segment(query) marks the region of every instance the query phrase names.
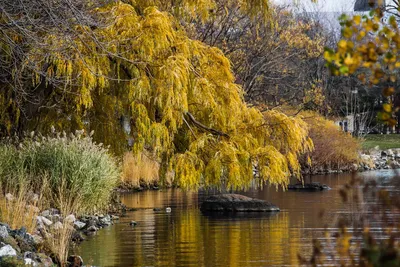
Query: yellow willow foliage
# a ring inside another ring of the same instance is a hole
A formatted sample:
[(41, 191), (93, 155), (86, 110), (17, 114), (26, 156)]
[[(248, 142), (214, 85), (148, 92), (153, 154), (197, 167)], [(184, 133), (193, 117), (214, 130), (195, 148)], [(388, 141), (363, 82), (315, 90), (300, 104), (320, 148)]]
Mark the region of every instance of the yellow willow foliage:
[[(81, 33), (69, 50), (63, 53), (53, 52), (47, 57), (47, 79), (64, 80), (63, 90), (67, 91), (62, 102), (69, 113), (49, 112), (42, 114), (43, 124), (52, 124), (57, 117), (59, 127), (79, 125), (90, 130), (95, 129), (95, 138), (121, 152), (126, 145), (128, 137), (120, 128), (118, 119), (121, 115), (130, 118), (133, 150), (138, 153), (147, 150), (157, 156), (162, 163), (160, 169), (162, 176), (169, 171), (175, 170), (175, 183), (184, 188), (196, 188), (209, 185), (231, 188), (243, 188), (249, 186), (253, 179), (253, 167), (257, 165), (260, 175), (259, 184), (268, 181), (272, 184), (286, 186), (291, 175), (299, 174), (298, 155), (312, 149), (306, 124), (298, 118), (291, 118), (277, 111), (269, 111), (263, 114), (257, 109), (248, 107), (244, 101), (242, 88), (236, 84), (229, 61), (220, 50), (190, 39), (171, 15), (152, 6), (142, 9), (139, 15), (137, 6), (140, 1), (131, 4), (118, 2), (97, 11), (107, 18), (106, 27), (94, 29), (78, 28)], [(49, 43), (57, 47), (64, 41), (49, 35)], [(44, 64), (43, 60), (37, 59), (38, 64)], [(44, 54), (39, 49), (37, 55)]]
[[(181, 19), (191, 20), (198, 17), (204, 22), (205, 22), (211, 17), (215, 15), (221, 3), (216, 0), (126, 0), (140, 11), (148, 7), (155, 6), (160, 9), (171, 12), (175, 16)], [(233, 5), (237, 6), (242, 12), (254, 16), (261, 13), (266, 20), (270, 14), (270, 0), (224, 0), (222, 4), (225, 8), (226, 13), (230, 12), (229, 8)]]
[[(305, 52), (305, 55), (299, 55), (303, 58), (307, 58), (318, 57), (322, 55), (324, 51), (324, 38), (321, 36), (310, 37), (307, 32), (312, 30), (312, 28), (316, 26), (309, 22), (303, 22), (296, 19), (290, 20), (290, 24), (283, 28), (278, 25), (276, 30), (280, 32), (279, 37), (280, 41), (283, 42), (293, 49), (299, 49)], [(279, 42), (276, 44), (279, 45)]]

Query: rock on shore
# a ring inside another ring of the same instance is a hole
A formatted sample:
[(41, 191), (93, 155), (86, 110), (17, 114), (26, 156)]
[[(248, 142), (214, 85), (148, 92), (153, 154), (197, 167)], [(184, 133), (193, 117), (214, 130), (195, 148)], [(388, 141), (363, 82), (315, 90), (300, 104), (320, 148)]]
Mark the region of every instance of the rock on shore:
[(222, 194), (218, 195), (214, 195), (209, 197), (202, 203), (201, 207), (201, 211), (208, 212), (208, 211), (227, 212), (266, 212), (279, 211), (280, 209), (276, 206), (266, 201), (252, 198), (237, 194)]
[(396, 169), (400, 168), (400, 149), (394, 149), (380, 150), (376, 148), (369, 151), (368, 154), (360, 154), (360, 162), (358, 168), (359, 171), (373, 170), (380, 169)]

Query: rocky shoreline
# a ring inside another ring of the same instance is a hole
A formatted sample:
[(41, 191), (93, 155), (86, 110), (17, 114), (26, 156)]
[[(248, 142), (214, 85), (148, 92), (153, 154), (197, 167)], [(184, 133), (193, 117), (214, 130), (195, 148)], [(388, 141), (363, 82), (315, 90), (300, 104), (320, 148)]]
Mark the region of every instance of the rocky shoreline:
[[(93, 235), (100, 229), (112, 225), (120, 216), (107, 214), (99, 214), (88, 216), (82, 216), (77, 218), (72, 214), (62, 217), (58, 209), (49, 209), (40, 213), (36, 218), (36, 230), (29, 234), (24, 226), (19, 229), (11, 229), (10, 226), (4, 223), (0, 223), (0, 266), (26, 266), (24, 265), (49, 267), (55, 265), (56, 261), (46, 249), (44, 243), (51, 238), (51, 235), (55, 235), (65, 227), (71, 227), (72, 235), (72, 241), (77, 245), (88, 237)], [(81, 258), (73, 255), (68, 258), (68, 266), (72, 267), (83, 266), (83, 262)]]
[[(68, 231), (72, 241), (72, 244), (76, 245), (83, 241), (87, 238), (96, 234), (100, 229), (110, 226), (122, 216), (129, 209), (119, 201), (118, 194), (114, 194), (109, 208), (109, 212), (105, 214), (84, 215), (77, 217), (73, 214), (62, 216), (60, 210), (53, 208), (47, 209), (34, 216), (35, 229), (29, 232), (24, 226), (18, 229), (12, 229), (8, 224), (0, 222), (0, 266), (31, 266), (44, 267), (57, 266), (57, 259), (48, 248), (48, 244), (49, 240), (61, 242), (55, 239), (62, 237), (63, 232)], [(70, 255), (67, 260), (67, 267), (76, 267), (84, 265), (82, 258), (76, 255)], [(12, 201), (13, 197), (7, 194), (8, 201)]]
[(360, 156), (360, 162), (358, 165), (358, 171), (364, 171), (384, 169), (396, 169), (400, 168), (400, 148), (398, 149), (391, 149), (383, 150), (373, 149), (366, 153), (362, 153)]
[[(311, 175), (321, 175), (338, 173), (351, 172), (359, 172), (375, 170), (390, 169), (400, 169), (400, 149), (394, 149), (380, 150), (375, 148), (367, 151), (360, 152), (359, 157), (359, 162), (337, 168), (330, 168), (328, 167), (324, 168), (320, 168), (312, 171)], [(308, 170), (302, 173), (304, 177), (310, 174)]]

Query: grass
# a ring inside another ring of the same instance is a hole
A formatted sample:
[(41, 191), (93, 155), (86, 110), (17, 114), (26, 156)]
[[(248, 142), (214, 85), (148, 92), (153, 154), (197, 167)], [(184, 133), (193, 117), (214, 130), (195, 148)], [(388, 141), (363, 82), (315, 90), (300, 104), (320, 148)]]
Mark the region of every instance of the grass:
[(149, 158), (143, 154), (139, 156), (135, 156), (130, 152), (124, 155), (122, 170), (122, 182), (127, 185), (135, 187), (144, 186), (149, 186), (158, 182), (159, 180), (159, 170), (160, 166), (159, 163)]
[(365, 136), (364, 140), (362, 144), (362, 148), (366, 150), (374, 148), (379, 145), (379, 149), (385, 150), (387, 149), (400, 148), (400, 134), (370, 134), (366, 136)]
[(25, 187), (18, 190), (18, 192), (14, 191), (12, 195), (13, 199), (6, 199), (5, 195), (0, 196), (0, 221), (6, 223), (13, 229), (18, 229), (24, 226), (29, 233), (33, 233), (36, 228), (36, 218), (39, 214), (39, 205), (40, 199), (33, 201), (31, 199), (31, 195), (28, 189)]

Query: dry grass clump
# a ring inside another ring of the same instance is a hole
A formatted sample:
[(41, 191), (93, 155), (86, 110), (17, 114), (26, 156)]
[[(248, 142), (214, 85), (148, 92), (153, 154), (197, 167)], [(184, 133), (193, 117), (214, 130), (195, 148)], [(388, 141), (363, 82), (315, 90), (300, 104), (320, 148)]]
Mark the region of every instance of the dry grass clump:
[(134, 187), (145, 186), (149, 186), (155, 184), (159, 182), (159, 172), (160, 164), (156, 161), (150, 158), (143, 154), (134, 156), (133, 153), (129, 152), (124, 155), (122, 167), (122, 182), (129, 185)]
[(7, 199), (4, 195), (0, 195), (0, 221), (6, 223), (13, 229), (18, 229), (24, 226), (28, 232), (32, 233), (36, 227), (36, 216), (38, 216), (40, 210), (38, 207), (38, 201), (32, 201), (31, 196), (28, 192), (21, 191), (16, 195), (8, 193), (11, 197)]
[(52, 229), (48, 234), (49, 238), (46, 238), (45, 245), (48, 250), (55, 256), (58, 265), (62, 267), (68, 266), (67, 262), (72, 236), (75, 230), (73, 224), (70, 222), (66, 222), (58, 229)]
[(45, 240), (45, 248), (54, 255), (58, 265), (62, 267), (67, 266), (67, 262), (69, 251), (71, 246), (72, 238), (74, 231), (74, 227), (73, 222), (65, 219), (66, 215), (73, 214), (80, 210), (80, 205), (82, 201), (80, 197), (76, 197), (75, 195), (68, 192), (66, 184), (66, 179), (63, 179), (61, 184), (58, 190), (54, 200), (59, 204), (61, 216), (64, 217), (63, 223), (59, 225), (59, 228), (51, 227), (47, 230)]
[[(50, 190), (48, 180), (48, 175), (45, 174), (40, 178), (42, 187), (39, 194), (34, 194), (33, 187), (27, 183), (30, 179), (21, 180), (18, 187), (12, 188), (5, 186), (1, 188), (6, 194), (1, 193), (0, 200), (0, 221), (8, 224), (13, 229), (18, 229), (22, 227), (26, 228), (28, 233), (35, 233), (38, 226), (38, 221), (37, 217), (42, 209), (48, 208), (51, 203), (56, 203), (60, 210), (62, 217), (75, 213), (80, 210), (79, 206), (82, 202), (81, 197), (76, 195), (68, 190), (67, 183), (67, 179), (63, 178), (58, 190), (54, 191)], [(45, 227), (40, 230), (44, 239), (43, 249), (48, 252), (56, 261), (59, 266), (67, 266), (67, 259), (74, 231), (73, 222), (64, 221), (59, 228), (53, 227), (54, 223), (49, 229)]]

